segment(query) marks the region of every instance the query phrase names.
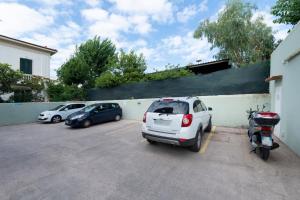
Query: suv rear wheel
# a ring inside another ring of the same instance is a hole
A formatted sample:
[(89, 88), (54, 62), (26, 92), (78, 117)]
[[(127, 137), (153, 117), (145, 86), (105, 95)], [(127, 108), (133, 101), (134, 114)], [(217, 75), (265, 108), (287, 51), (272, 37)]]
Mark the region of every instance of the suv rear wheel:
[(199, 152), (201, 148), (202, 138), (202, 129), (201, 127), (196, 136), (196, 140), (194, 144), (194, 146), (193, 144), (190, 148), (191, 151), (195, 152)]

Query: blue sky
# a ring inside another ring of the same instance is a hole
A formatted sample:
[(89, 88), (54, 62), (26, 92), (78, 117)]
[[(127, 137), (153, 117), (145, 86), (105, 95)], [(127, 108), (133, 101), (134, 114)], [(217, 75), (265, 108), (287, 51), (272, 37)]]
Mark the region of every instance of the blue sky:
[[(70, 56), (74, 52), (75, 46), (96, 35), (104, 38), (108, 37), (114, 42), (118, 49), (133, 50), (144, 54), (148, 65), (147, 71), (162, 70), (166, 64), (183, 65), (190, 63), (194, 63), (198, 59), (205, 61), (211, 61), (217, 50), (210, 50), (210, 46), (206, 39), (193, 39), (193, 33), (199, 22), (207, 18), (215, 20), (224, 7), (226, 1), (222, 0), (143, 0), (73, 0), (0, 0), (0, 34), (57, 49), (58, 53), (51, 58), (51, 78), (56, 78), (56, 71)], [(288, 26), (276, 24), (272, 23), (273, 17), (270, 13), (271, 6), (275, 4), (275, 0), (250, 0), (249, 2), (256, 4), (258, 8), (254, 13), (254, 17), (263, 16), (267, 25), (272, 27), (275, 34), (276, 39), (282, 39), (286, 37)]]

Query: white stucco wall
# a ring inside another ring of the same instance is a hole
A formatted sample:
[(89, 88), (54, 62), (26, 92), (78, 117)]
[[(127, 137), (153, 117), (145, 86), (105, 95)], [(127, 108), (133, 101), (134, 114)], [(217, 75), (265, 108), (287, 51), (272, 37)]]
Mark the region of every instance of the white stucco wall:
[[(248, 126), (248, 123), (246, 111), (250, 108), (255, 109), (258, 105), (262, 108), (262, 105), (266, 105), (266, 110), (270, 109), (270, 98), (269, 94), (245, 94), (241, 95), (230, 95), (208, 96), (198, 96), (204, 102), (206, 106), (213, 108), (212, 115), (213, 113), (213, 124), (219, 126), (228, 126), (233, 127)], [(101, 102), (118, 102), (123, 109), (125, 119), (142, 120), (143, 115), (150, 105), (155, 99), (137, 99), (133, 100), (124, 100), (102, 101), (94, 101), (88, 103)]]
[(300, 155), (300, 142), (299, 121), (300, 105), (299, 107), (300, 99), (300, 56), (299, 54), (288, 62), (284, 62), (286, 59), (296, 52), (300, 50), (300, 23), (298, 23), (289, 34), (285, 40), (281, 42), (277, 49), (272, 53), (271, 58), (271, 76), (278, 75), (282, 75), (282, 81), (270, 81), (271, 107), (272, 111), (276, 111), (276, 101), (280, 102), (275, 94), (275, 85), (282, 85), (281, 101), (280, 105), (281, 109), (281, 113), (280, 130), (276, 135), (299, 155)]
[[(203, 96), (199, 97), (206, 105), (213, 108), (212, 115), (213, 113), (213, 124), (219, 126), (232, 126), (230, 127), (248, 126), (248, 123), (246, 111), (251, 107), (254, 109), (258, 105), (261, 107), (264, 103), (266, 106), (270, 105), (270, 98), (269, 94), (246, 94), (244, 95), (231, 95), (209, 96)], [(57, 106), (57, 101), (52, 103), (4, 103), (0, 104), (0, 125), (6, 125), (27, 123), (36, 121), (38, 114), (42, 111), (49, 108)], [(135, 99), (131, 100), (122, 100), (100, 101), (90, 101), (86, 104), (90, 104), (98, 102), (115, 102), (119, 103), (123, 110), (123, 119), (137, 120), (141, 121), (144, 113), (155, 99)]]
[(50, 57), (51, 59), (50, 53), (45, 52), (36, 50), (4, 41), (0, 40), (0, 62), (3, 63), (7, 63), (11, 65), (12, 69), (16, 70), (20, 70), (20, 58), (24, 58), (31, 59), (32, 61), (32, 74), (35, 75), (42, 76), (48, 78), (50, 78)]

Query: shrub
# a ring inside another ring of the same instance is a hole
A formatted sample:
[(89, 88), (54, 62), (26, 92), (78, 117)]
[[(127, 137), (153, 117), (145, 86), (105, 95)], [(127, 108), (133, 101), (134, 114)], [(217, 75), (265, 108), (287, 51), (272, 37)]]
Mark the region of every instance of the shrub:
[(9, 102), (31, 102), (33, 100), (34, 96), (31, 90), (18, 90), (16, 91), (15, 91), (13, 95), (10, 98)]
[(120, 82), (121, 82), (119, 77), (111, 72), (107, 71), (107, 72), (102, 73), (102, 75), (97, 78), (96, 79), (96, 83), (95, 81), (96, 87), (104, 88), (113, 87), (114, 87), (120, 84)]
[(86, 98), (86, 91), (82, 88), (78, 88), (78, 87), (74, 85), (68, 86), (70, 85), (66, 85), (59, 83), (49, 82), (47, 90), (47, 93), (50, 101), (61, 101), (80, 100), (85, 100)]
[(164, 71), (156, 72), (148, 74), (146, 74), (145, 79), (146, 80), (157, 80), (172, 79), (187, 76), (194, 75), (189, 70), (182, 68), (175, 67), (177, 68), (169, 69)]

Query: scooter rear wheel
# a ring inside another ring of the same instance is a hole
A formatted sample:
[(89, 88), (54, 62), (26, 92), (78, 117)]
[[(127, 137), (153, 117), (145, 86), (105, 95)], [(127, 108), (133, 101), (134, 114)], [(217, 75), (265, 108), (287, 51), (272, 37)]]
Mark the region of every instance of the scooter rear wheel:
[(260, 148), (260, 157), (264, 160), (266, 160), (264, 161), (268, 160), (270, 154), (270, 150), (265, 148)]

